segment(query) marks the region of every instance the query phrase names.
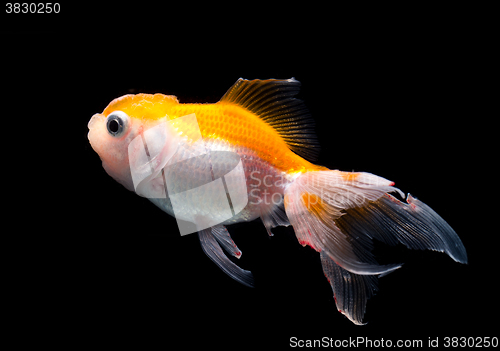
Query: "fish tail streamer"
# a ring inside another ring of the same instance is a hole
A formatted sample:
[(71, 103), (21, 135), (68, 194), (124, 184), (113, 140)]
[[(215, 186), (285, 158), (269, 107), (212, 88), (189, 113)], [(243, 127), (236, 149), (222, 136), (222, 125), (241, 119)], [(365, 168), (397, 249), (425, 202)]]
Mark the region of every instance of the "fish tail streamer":
[(398, 269), (402, 264), (379, 265), (372, 253), (374, 239), (390, 245), (400, 243), (411, 249), (427, 249), (444, 252), (457, 262), (467, 263), (466, 251), (460, 239), (453, 229), (434, 211), (430, 207), (408, 194), (404, 203), (389, 193), (398, 192), (404, 199), (404, 195), (391, 181), (369, 173), (328, 170), (326, 171), (312, 171), (301, 174), (286, 190), (284, 199), (286, 215), (294, 229), (299, 242), (303, 246), (308, 245), (320, 253), (324, 273), (331, 285), (338, 310), (356, 324), (362, 324), (367, 301), (377, 290), (378, 277)]

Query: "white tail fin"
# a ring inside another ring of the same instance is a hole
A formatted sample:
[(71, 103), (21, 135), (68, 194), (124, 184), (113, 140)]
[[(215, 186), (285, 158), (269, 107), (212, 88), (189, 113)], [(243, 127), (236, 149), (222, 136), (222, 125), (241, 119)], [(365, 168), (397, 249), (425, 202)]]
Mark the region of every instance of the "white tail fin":
[(459, 237), (448, 224), (427, 205), (409, 196), (408, 203), (401, 202), (387, 193), (396, 191), (405, 196), (392, 182), (372, 174), (334, 171), (315, 171), (301, 174), (285, 191), (285, 207), (286, 213), (299, 241), (303, 246), (308, 245), (320, 252), (324, 272), (332, 286), (338, 309), (356, 324), (362, 324), (366, 302), (376, 289), (376, 280), (371, 275), (386, 274), (400, 267), (400, 264), (379, 265), (370, 251), (373, 247), (372, 238), (391, 245), (401, 243), (412, 249), (428, 249), (445, 252), (457, 262), (466, 263), (467, 259), (465, 249)]
[[(348, 173), (336, 171), (319, 171), (305, 173), (298, 177), (295, 182), (290, 185), (285, 194), (285, 207), (287, 215), (299, 241), (303, 246), (308, 245), (320, 252), (324, 252), (343, 268), (357, 274), (378, 274), (387, 273), (401, 266), (397, 264), (381, 266), (377, 264), (369, 250), (359, 244), (338, 228), (335, 221), (343, 215), (346, 209), (365, 206), (369, 201), (375, 201), (388, 192), (398, 190), (392, 187), (392, 182), (368, 173)], [(365, 242), (368, 238), (362, 238)]]

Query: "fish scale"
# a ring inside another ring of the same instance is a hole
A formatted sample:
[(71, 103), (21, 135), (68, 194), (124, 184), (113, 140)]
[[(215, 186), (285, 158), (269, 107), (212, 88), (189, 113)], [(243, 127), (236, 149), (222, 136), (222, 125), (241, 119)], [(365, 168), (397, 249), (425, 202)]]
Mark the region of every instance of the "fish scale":
[(274, 167), (280, 170), (288, 172), (299, 171), (305, 171), (319, 168), (292, 152), (274, 129), (256, 116), (240, 107), (227, 103), (219, 103), (215, 104), (185, 104), (173, 106), (171, 112), (171, 118), (175, 118), (195, 112), (199, 125), (203, 137), (210, 137), (223, 140), (228, 142), (236, 147), (241, 146), (253, 150), (262, 160), (267, 162)]

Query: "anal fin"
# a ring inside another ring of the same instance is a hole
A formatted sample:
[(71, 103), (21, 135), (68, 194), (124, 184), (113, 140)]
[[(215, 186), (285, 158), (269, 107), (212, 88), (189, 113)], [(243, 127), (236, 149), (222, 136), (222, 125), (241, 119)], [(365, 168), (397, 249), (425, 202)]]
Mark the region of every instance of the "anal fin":
[(324, 273), (333, 289), (334, 296), (337, 309), (356, 325), (363, 325), (363, 317), (365, 313), (368, 299), (372, 297), (378, 289), (378, 277), (374, 275), (360, 275), (352, 273), (344, 269), (335, 263), (325, 252), (321, 252), (320, 255)]

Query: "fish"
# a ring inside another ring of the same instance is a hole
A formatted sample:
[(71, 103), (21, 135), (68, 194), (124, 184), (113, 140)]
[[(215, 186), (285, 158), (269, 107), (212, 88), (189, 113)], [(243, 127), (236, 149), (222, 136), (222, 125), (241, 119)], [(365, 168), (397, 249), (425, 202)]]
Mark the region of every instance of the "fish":
[(88, 124), (88, 138), (92, 148), (100, 157), (104, 171), (127, 189), (147, 198), (164, 212), (177, 218), (179, 222), (194, 223), (188, 231), (197, 233), (204, 253), (224, 272), (239, 283), (253, 288), (254, 280), (252, 273), (239, 267), (228, 256), (240, 258), (242, 253), (230, 236), (227, 226), (260, 218), (269, 235), (273, 236), (272, 229), (279, 226), (292, 226), (299, 244), (311, 248), (319, 253), (324, 275), (332, 287), (336, 308), (356, 325), (363, 325), (367, 302), (378, 290), (378, 279), (401, 267), (401, 263), (379, 265), (372, 251), (375, 240), (391, 246), (401, 244), (410, 249), (444, 252), (456, 262), (467, 264), (467, 255), (463, 243), (449, 224), (425, 203), (395, 187), (394, 182), (370, 173), (334, 170), (315, 164), (320, 151), (320, 144), (314, 132), (315, 123), (304, 102), (296, 97), (302, 84), (296, 79), (248, 80), (241, 78), (215, 103), (180, 103), (176, 96), (161, 94), (128, 94), (115, 99), (100, 113), (93, 115)]

